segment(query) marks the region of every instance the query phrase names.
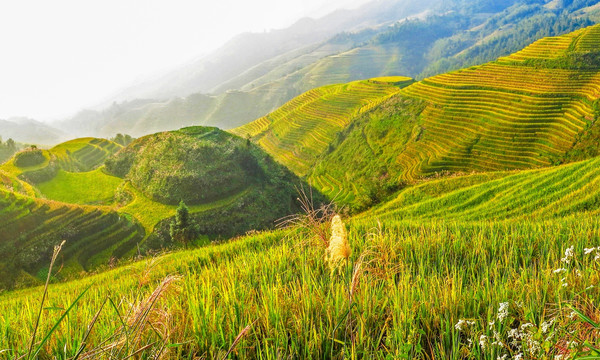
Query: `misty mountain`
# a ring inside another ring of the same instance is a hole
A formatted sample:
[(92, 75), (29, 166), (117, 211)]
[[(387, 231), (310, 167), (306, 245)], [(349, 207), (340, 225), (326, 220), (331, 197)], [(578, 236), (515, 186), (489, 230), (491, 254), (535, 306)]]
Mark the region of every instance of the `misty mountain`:
[(29, 118), (16, 117), (6, 120), (0, 119), (0, 135), (4, 141), (10, 138), (16, 141), (22, 143), (45, 145), (51, 145), (65, 140), (69, 137), (68, 134), (47, 124)]
[[(257, 65), (290, 52), (291, 57), (299, 49), (318, 44), (341, 32), (348, 31), (356, 31), (392, 22), (430, 9), (433, 5), (441, 3), (443, 0), (425, 0), (417, 2), (406, 0), (397, 0), (389, 1), (377, 0), (354, 10), (339, 10), (319, 19), (303, 18), (288, 28), (264, 33), (246, 33), (238, 35), (213, 53), (157, 78), (142, 82), (124, 90), (108, 99), (105, 105), (112, 103), (141, 98), (164, 99), (192, 94), (197, 92), (210, 93), (239, 88), (240, 84), (232, 80)], [(224, 88), (222, 84), (231, 82), (231, 86)], [(264, 66), (262, 72), (270, 70), (269, 66)]]
[(371, 2), (357, 10), (338, 11), (319, 20), (304, 19), (287, 29), (261, 34), (242, 34), (211, 55), (172, 72), (155, 81), (149, 81), (125, 91), (113, 98), (114, 102), (100, 110), (87, 110), (55, 125), (77, 136), (113, 136), (117, 131), (136, 136), (193, 125), (216, 126), (225, 129), (237, 127), (269, 113), (297, 95), (319, 86), (381, 76), (402, 75), (420, 78), (489, 61), (526, 46), (541, 37), (560, 35), (591, 24), (598, 19), (598, 10), (590, 11), (593, 0), (560, 1), (536, 0), (509, 1), (495, 0), (429, 0), (414, 4), (404, 0)]

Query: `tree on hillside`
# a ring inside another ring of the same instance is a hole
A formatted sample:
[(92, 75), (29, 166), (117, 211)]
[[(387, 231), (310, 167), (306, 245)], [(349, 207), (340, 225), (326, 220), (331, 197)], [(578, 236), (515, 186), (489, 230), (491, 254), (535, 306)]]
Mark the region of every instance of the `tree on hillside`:
[(10, 138), (6, 141), (6, 145), (7, 149), (13, 151), (13, 152), (17, 150), (16, 144), (14, 140), (11, 138)]
[(118, 133), (116, 136), (111, 139), (113, 141), (123, 146), (127, 146), (128, 145), (134, 140), (130, 135)]
[(182, 242), (186, 246), (191, 241), (198, 237), (199, 233), (199, 227), (195, 222), (190, 216), (188, 208), (182, 200), (177, 209), (175, 220), (171, 223), (170, 228), (170, 235), (173, 240), (177, 242)]

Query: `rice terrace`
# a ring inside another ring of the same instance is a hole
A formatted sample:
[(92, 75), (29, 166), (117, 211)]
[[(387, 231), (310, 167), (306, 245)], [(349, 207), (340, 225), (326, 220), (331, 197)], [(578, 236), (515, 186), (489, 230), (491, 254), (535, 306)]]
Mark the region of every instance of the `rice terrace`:
[(0, 359), (516, 359), (600, 359), (600, 3), (594, 0), (406, 0), (205, 2), (149, 0), (143, 4), (128, 0), (35, 2), (6, 4), (0, 32), (16, 34), (2, 43), (6, 54), (0, 62), (0, 283)]

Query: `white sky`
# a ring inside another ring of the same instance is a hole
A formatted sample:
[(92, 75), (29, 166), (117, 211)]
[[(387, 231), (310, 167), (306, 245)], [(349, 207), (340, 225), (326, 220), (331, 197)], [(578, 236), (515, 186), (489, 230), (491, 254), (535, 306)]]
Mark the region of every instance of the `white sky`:
[(96, 104), (115, 91), (145, 76), (170, 68), (213, 50), (238, 33), (248, 31), (261, 32), (267, 30), (287, 27), (303, 16), (320, 16), (337, 8), (352, 8), (368, 0), (129, 0), (2, 0), (0, 4), (0, 120), (15, 116), (26, 116), (41, 120), (51, 120), (70, 115), (84, 107)]

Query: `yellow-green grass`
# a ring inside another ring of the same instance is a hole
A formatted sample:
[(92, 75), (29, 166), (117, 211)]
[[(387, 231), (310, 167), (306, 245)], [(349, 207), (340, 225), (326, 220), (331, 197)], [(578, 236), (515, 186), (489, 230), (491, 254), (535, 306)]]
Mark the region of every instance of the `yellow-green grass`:
[(427, 182), (401, 191), (395, 199), (364, 213), (361, 217), (376, 217), (382, 219), (397, 218), (419, 220), (430, 218), (463, 221), (498, 219), (548, 219), (559, 218), (569, 214), (588, 213), (598, 216), (600, 210), (600, 157), (588, 160), (550, 168), (522, 171), (497, 172), (447, 178)]
[(45, 159), (42, 163), (30, 166), (22, 167), (15, 165), (15, 156), (0, 166), (0, 169), (9, 174), (15, 177), (17, 177), (28, 172), (32, 172), (38, 170), (46, 168), (50, 163), (52, 157), (51, 153), (47, 150), (42, 150), (42, 153)]
[(395, 85), (408, 85), (414, 81), (412, 78), (403, 76), (386, 76), (384, 77), (378, 77), (369, 79), (369, 81), (375, 83), (379, 83)]
[(89, 171), (101, 165), (107, 157), (117, 152), (122, 146), (109, 140), (89, 137), (90, 138), (79, 138), (62, 143), (49, 150), (59, 164), (61, 168), (67, 171)]
[[(44, 348), (44, 354), (71, 357), (77, 352), (89, 323), (109, 297), (115, 305), (104, 306), (87, 340), (89, 351), (117, 331), (132, 309), (144, 302), (167, 275), (181, 275), (181, 280), (157, 298), (152, 329), (148, 327), (143, 345), (159, 341), (155, 348), (163, 346), (159, 334), (168, 333), (166, 350), (172, 358), (223, 357), (242, 330), (248, 326), (247, 334), (241, 337), (232, 358), (395, 358), (494, 359), (508, 353), (507, 348), (470, 346), (467, 340), (485, 335), (493, 340), (495, 330), (504, 341), (512, 327), (530, 323), (537, 329), (557, 315), (557, 303), (598, 297), (599, 278), (591, 256), (584, 254), (584, 249), (600, 245), (599, 225), (594, 216), (582, 215), (545, 221), (476, 222), (472, 223), (445, 221), (410, 222), (391, 217), (380, 224), (375, 217), (350, 221), (347, 229), (352, 253), (348, 268), (343, 267), (341, 273), (332, 273), (324, 258), (324, 249), (319, 246), (307, 246), (306, 233), (281, 231), (249, 236), (225, 244), (169, 254), (76, 281), (51, 286), (38, 334), (47, 334), (53, 324), (85, 289), (89, 288), (75, 308), (57, 328)], [(25, 354), (43, 289), (38, 287), (0, 295), (0, 332), (9, 357)], [(565, 266), (561, 259), (571, 245), (575, 255), (567, 274), (557, 274), (553, 271)], [(461, 318), (473, 321), (473, 334), (462, 332), (455, 326)], [(507, 319), (497, 319), (499, 303), (510, 304)], [(546, 349), (549, 359), (557, 353), (556, 339), (550, 338)], [(561, 318), (557, 317), (554, 330), (559, 331)], [(496, 320), (495, 326), (487, 326), (491, 320)]]
[(50, 180), (36, 185), (37, 188), (44, 197), (48, 199), (69, 203), (87, 205), (109, 205), (113, 203), (116, 191), (118, 187), (123, 181), (122, 179), (106, 174), (102, 168), (87, 172), (74, 173), (60, 170), (54, 178)]
[[(424, 100), (430, 103), (422, 113), (423, 131), (419, 141), (410, 143), (398, 158), (403, 170), (399, 176), (409, 180), (444, 170), (453, 171), (489, 171), (547, 166), (560, 161), (586, 131), (594, 124), (596, 117), (594, 104), (600, 97), (600, 72), (594, 69), (544, 68), (544, 64), (532, 64), (525, 60), (560, 60), (571, 54), (581, 53), (575, 44), (582, 43), (600, 45), (595, 34), (600, 28), (595, 26), (559, 37), (540, 40), (520, 52), (495, 62), (429, 78), (402, 89), (402, 94)], [(586, 45), (585, 51), (591, 49), (592, 45)]]
[(76, 205), (35, 198), (0, 189), (0, 265), (0, 288), (9, 288), (28, 284), (14, 283), (16, 274), (21, 270), (38, 279), (43, 278), (43, 269), (46, 264), (46, 256), (59, 241), (66, 240), (67, 244), (63, 252), (63, 259), (68, 265), (60, 278), (65, 278), (89, 269), (89, 261), (108, 248), (113, 247), (112, 255), (118, 258), (135, 246), (144, 236), (143, 230), (132, 220), (120, 215), (110, 208), (106, 207)]
[[(162, 220), (175, 216), (178, 205), (166, 205), (148, 198), (128, 182), (123, 186), (123, 191), (127, 192), (131, 195), (132, 200), (124, 206), (119, 209), (119, 212), (128, 214), (134, 216), (142, 225), (148, 234), (152, 233), (156, 225)], [(232, 203), (248, 192), (252, 190), (252, 186), (233, 195), (210, 203), (197, 205), (189, 206), (190, 213), (197, 213), (211, 210), (226, 206)]]
[(357, 81), (346, 84), (325, 86), (309, 91), (290, 101), (274, 112), (253, 122), (230, 131), (235, 134), (244, 137), (249, 136), (278, 161), (286, 166), (298, 175), (305, 175), (318, 156), (327, 149), (328, 145), (333, 139), (336, 133), (348, 125), (352, 118), (370, 109), (399, 91), (399, 87), (384, 83), (368, 81)]

